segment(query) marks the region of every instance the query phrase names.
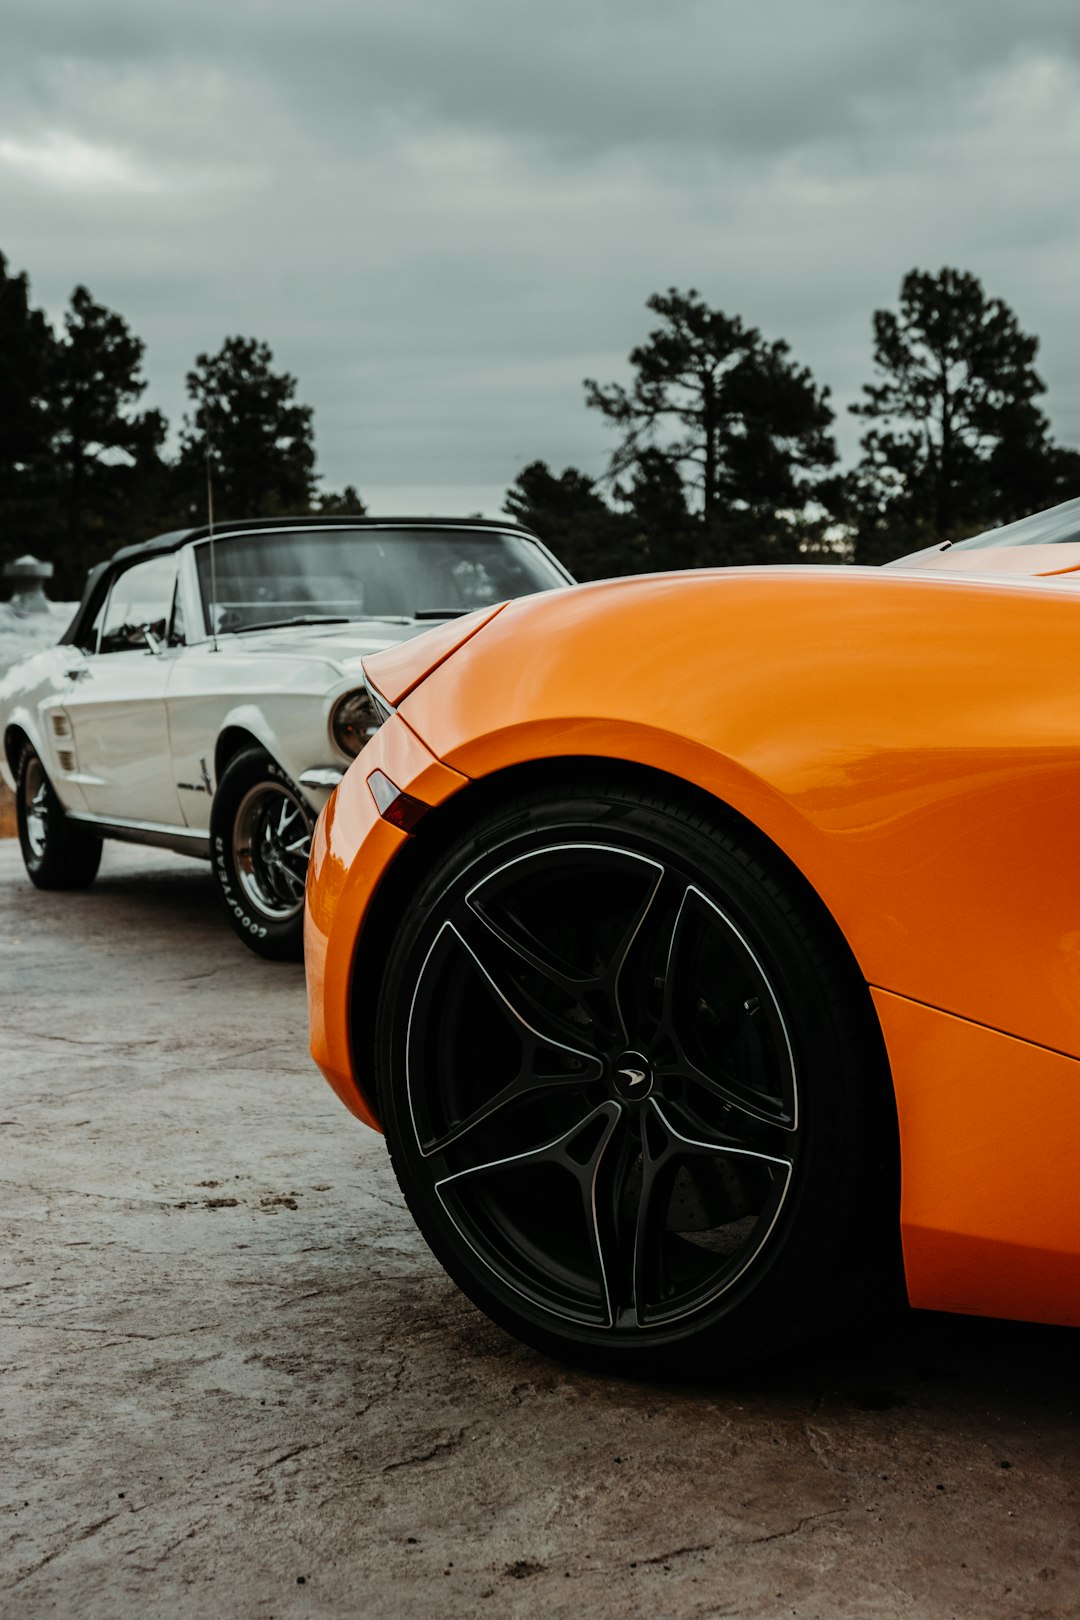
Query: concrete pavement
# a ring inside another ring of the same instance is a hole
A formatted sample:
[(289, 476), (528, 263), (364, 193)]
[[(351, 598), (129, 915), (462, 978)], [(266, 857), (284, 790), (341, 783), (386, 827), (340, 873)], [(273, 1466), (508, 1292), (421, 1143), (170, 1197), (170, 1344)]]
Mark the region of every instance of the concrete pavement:
[(913, 1316), (888, 1339), (828, 1352), (736, 1387), (650, 1388), (570, 1372), (510, 1342), (460, 1297), (427, 1254), (398, 1195), (380, 1142), (343, 1111), (307, 1058), (302, 973), (247, 954), (218, 914), (207, 868), (172, 857), (107, 845), (100, 881), (83, 895), (39, 895), (24, 878), (15, 841), (0, 842), (0, 1141), (4, 1240), (0, 1273), (0, 1613), (8, 1620), (48, 1615), (94, 1617), (501, 1616), (962, 1617), (1068, 1616), (1080, 1611), (1078, 1334), (1056, 1330)]

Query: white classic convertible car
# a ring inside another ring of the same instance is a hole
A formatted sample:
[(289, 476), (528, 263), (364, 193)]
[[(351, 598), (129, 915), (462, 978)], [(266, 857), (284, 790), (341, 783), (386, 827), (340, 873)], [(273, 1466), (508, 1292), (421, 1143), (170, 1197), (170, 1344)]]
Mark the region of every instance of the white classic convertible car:
[(533, 534), (511, 521), (339, 518), (249, 520), (167, 534), (123, 550), (91, 572), (82, 602), (61, 642), (15, 666), (0, 683), (1, 773), (15, 790), (18, 828), (27, 873), (42, 888), (86, 887), (96, 875), (104, 837), (147, 843), (210, 859), (228, 916), (242, 940), (265, 957), (296, 958), (301, 954), (304, 885), (314, 818), (379, 719), (363, 684), (361, 658), (471, 611), (511, 598), (572, 583), (571, 577)]

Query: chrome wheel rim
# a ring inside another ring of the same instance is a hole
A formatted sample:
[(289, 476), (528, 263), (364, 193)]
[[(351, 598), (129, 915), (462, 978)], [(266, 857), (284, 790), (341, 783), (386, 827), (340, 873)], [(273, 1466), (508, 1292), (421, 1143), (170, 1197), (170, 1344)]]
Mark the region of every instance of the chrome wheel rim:
[(40, 761), (35, 757), (28, 762), (23, 779), (23, 803), (26, 840), (32, 855), (37, 861), (44, 857), (47, 845), (49, 814), (49, 785)]
[(796, 1171), (801, 1135), (795, 1062), (780, 1002), (758, 954), (740, 926), (688, 871), (634, 849), (608, 843), (550, 843), (500, 865), (448, 906), (421, 963), (408, 1013), (405, 1041), (406, 1087), (416, 1162), (454, 1233), (495, 1282), (538, 1317), (574, 1321), (613, 1336), (637, 1338), (703, 1314), (772, 1252)]
[(238, 807), (233, 826), (233, 858), (239, 882), (249, 903), (274, 922), (288, 921), (302, 911), (313, 824), (307, 807), (294, 792), (280, 784), (271, 782), (258, 784), (247, 792)]

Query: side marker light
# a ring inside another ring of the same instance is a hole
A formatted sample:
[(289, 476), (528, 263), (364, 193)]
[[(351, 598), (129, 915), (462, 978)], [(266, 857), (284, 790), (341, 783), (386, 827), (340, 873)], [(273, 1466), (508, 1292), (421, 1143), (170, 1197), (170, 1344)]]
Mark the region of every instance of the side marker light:
[(397, 787), (381, 769), (375, 769), (367, 778), (369, 788), (381, 817), (392, 825), (407, 833), (411, 832), (431, 807)]

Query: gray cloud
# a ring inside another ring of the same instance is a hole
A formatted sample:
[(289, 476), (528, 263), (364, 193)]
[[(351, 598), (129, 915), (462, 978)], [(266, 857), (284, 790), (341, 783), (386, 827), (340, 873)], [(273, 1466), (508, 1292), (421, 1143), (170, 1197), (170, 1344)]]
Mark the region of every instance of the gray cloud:
[(128, 1), (40, 6), (8, 2), (0, 77), (0, 246), (55, 315), (78, 280), (122, 312), (147, 343), (152, 396), (178, 421), (185, 372), (195, 355), (236, 331), (264, 336), (315, 408), (321, 462), (329, 482), (491, 505), (528, 458), (600, 468), (609, 441), (582, 405), (582, 376), (616, 377), (648, 324), (643, 300), (658, 287), (690, 285), (790, 344), (844, 405), (870, 373), (870, 310), (893, 300), (906, 268), (970, 267), (1041, 337), (1049, 408), (1060, 436), (1080, 444), (1080, 341), (1075, 309), (1080, 141), (1080, 12), (1070, 3), (906, 0), (668, 0), (550, 0), (541, 8), (493, 0), (382, 0), (193, 4), (174, 12)]
[(772, 151), (856, 130), (882, 97), (954, 99), (957, 88), (1026, 54), (1076, 58), (1080, 50), (1080, 16), (1068, 0), (1033, 0), (1023, 8), (996, 0), (770, 0), (751, 6), (741, 0), (590, 0), (547, 0), (543, 8), (492, 0), (373, 0), (346, 8), (336, 0), (213, 5), (201, 0), (173, 12), (121, 0), (90, 8), (61, 0), (45, 8), (23, 1), (6, 9), (10, 94), (27, 84), (31, 98), (70, 94), (121, 122), (138, 107), (149, 76), (189, 93), (216, 85), (257, 89), (271, 118), (288, 106), (309, 131), (337, 138), (387, 111), (442, 127), (532, 138), (543, 147), (595, 153), (616, 147), (676, 143)]

